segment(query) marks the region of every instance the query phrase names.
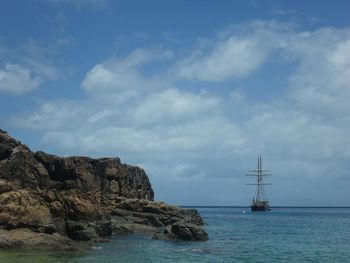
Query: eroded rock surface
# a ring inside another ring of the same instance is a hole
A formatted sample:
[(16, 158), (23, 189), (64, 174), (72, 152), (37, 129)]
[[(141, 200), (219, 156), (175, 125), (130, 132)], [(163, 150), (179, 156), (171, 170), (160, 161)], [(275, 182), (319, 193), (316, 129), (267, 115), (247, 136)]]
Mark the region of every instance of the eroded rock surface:
[(84, 242), (83, 247), (90, 243), (105, 240), (113, 233), (152, 233), (155, 238), (192, 240), (207, 240), (208, 236), (200, 226), (204, 223), (196, 210), (186, 210), (160, 202), (153, 202), (154, 194), (148, 178), (143, 169), (121, 163), (119, 158), (105, 158), (95, 159), (87, 157), (60, 157), (42, 152), (33, 153), (27, 146), (12, 138), (4, 131), (0, 129), (0, 248), (30, 248), (40, 244), (40, 249), (74, 249)]
[(157, 239), (176, 240), (183, 240), (192, 241), (199, 240), (203, 241), (208, 240), (208, 236), (201, 226), (205, 223), (196, 209), (183, 209), (176, 206), (168, 205), (162, 202), (154, 202), (146, 200), (120, 198), (116, 208), (111, 211), (112, 227), (114, 232), (123, 233), (153, 233), (153, 238)]

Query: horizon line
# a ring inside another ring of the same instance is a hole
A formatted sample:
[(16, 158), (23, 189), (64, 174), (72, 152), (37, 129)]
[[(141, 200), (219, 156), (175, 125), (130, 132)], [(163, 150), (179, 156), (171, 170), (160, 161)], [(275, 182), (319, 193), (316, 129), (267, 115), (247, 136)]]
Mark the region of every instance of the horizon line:
[[(247, 206), (225, 205), (180, 205), (180, 207), (187, 208), (248, 208), (251, 206)], [(350, 206), (269, 206), (272, 208), (350, 208)]]

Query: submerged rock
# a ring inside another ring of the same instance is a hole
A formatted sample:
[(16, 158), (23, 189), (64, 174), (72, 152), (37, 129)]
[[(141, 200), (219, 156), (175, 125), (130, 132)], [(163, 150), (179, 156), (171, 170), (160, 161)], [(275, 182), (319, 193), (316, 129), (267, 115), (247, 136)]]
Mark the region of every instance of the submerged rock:
[(207, 236), (204, 230), (200, 227), (204, 223), (196, 209), (186, 210), (160, 202), (154, 202), (154, 193), (148, 178), (143, 169), (121, 163), (119, 158), (60, 157), (42, 152), (33, 153), (27, 146), (12, 138), (4, 131), (0, 129), (0, 248), (13, 248), (74, 249), (98, 241), (103, 241), (114, 233), (150, 233), (159, 238), (193, 240), (206, 240)]

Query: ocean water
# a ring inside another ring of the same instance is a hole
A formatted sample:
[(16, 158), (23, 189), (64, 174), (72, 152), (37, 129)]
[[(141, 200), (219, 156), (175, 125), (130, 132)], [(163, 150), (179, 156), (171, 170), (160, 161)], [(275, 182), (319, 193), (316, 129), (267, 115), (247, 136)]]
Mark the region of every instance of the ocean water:
[(126, 235), (113, 237), (112, 242), (97, 244), (94, 249), (84, 253), (40, 252), (0, 252), (0, 263), (21, 263), (25, 262), (38, 263), (48, 262), (67, 263), (98, 263), (121, 262), (343, 262), (350, 262), (350, 208), (274, 208), (269, 212), (250, 212), (248, 208), (198, 208), (206, 223), (205, 227), (209, 234), (210, 240), (206, 242), (183, 242), (152, 240), (148, 235)]

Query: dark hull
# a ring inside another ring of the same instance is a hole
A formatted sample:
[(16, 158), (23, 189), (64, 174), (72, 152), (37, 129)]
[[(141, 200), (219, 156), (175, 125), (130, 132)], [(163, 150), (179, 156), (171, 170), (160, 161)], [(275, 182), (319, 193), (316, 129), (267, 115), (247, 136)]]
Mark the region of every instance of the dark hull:
[(271, 210), (269, 206), (267, 205), (252, 205), (251, 207), (251, 211), (269, 211)]

